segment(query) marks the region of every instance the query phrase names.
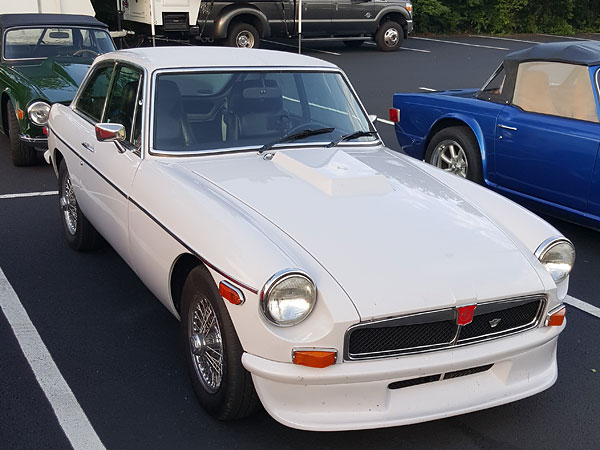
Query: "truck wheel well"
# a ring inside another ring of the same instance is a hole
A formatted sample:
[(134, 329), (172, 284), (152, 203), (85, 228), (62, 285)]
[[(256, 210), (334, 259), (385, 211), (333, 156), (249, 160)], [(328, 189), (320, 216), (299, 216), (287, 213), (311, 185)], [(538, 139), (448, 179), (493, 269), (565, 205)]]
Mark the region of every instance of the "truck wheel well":
[(199, 265), (204, 266), (204, 264), (196, 256), (189, 254), (181, 254), (174, 264), (171, 272), (170, 283), (171, 298), (174, 306), (178, 312), (180, 312), (181, 300), (184, 284), (190, 272)]
[(426, 151), (433, 136), (443, 129), (455, 126), (460, 126), (465, 127), (470, 131), (476, 139), (476, 137), (472, 130), (470, 126), (469, 126), (464, 122), (458, 119), (448, 118), (439, 121), (433, 126), (428, 135), (424, 147), (425, 151)]
[(265, 30), (264, 29), (259, 18), (254, 15), (250, 14), (239, 14), (232, 18), (229, 24), (228, 29), (228, 36), (229, 34), (229, 30), (234, 24), (241, 23), (246, 23), (252, 25), (258, 32), (261, 38), (264, 37)]
[(10, 100), (9, 96), (5, 93), (2, 94), (1, 103), (1, 110), (2, 122), (1, 124), (3, 132), (6, 134), (8, 133), (8, 116), (7, 109), (8, 103)]
[(383, 16), (379, 23), (379, 27), (386, 22), (391, 21), (395, 22), (401, 25), (404, 33), (404, 37), (408, 39), (407, 23), (405, 17), (401, 13), (397, 12), (393, 12), (387, 14)]

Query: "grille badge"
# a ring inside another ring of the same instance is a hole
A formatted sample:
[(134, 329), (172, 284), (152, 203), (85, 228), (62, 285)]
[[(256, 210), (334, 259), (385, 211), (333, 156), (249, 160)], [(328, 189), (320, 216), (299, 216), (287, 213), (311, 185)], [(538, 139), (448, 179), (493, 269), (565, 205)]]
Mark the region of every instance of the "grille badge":
[(473, 319), (474, 312), (477, 305), (469, 305), (467, 306), (463, 306), (458, 308), (458, 312), (457, 323), (459, 325), (467, 325), (471, 323)]
[(499, 318), (495, 318), (489, 321), (489, 323), (491, 328), (495, 328), (501, 321), (501, 319)]

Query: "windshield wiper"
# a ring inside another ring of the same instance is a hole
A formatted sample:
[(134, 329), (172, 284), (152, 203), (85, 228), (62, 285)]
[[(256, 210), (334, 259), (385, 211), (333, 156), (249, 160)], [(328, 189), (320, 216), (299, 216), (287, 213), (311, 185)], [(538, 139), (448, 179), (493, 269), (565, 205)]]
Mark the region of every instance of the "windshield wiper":
[(359, 138), (360, 137), (377, 135), (377, 131), (368, 131), (360, 130), (362, 131), (358, 131), (348, 134), (342, 136), (338, 139), (329, 143), (326, 147), (333, 147), (337, 145), (341, 142), (347, 141)]
[(331, 127), (327, 128), (309, 129), (302, 130), (302, 131), (284, 136), (270, 143), (264, 145), (258, 152), (261, 153), (272, 148), (274, 146), (281, 143), (292, 142), (298, 140), (303, 139), (307, 137), (333, 132), (336, 128)]

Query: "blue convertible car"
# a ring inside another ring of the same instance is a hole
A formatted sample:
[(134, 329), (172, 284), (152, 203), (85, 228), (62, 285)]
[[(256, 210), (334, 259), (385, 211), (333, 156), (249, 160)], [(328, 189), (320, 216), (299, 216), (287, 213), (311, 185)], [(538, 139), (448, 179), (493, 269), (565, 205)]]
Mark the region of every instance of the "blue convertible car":
[(599, 122), (600, 42), (540, 44), (528, 49), (510, 53), (484, 86), (478, 90), (455, 90), (429, 93), (395, 94), (389, 116), (396, 119), (395, 129), (399, 143), (406, 154), (426, 161), (440, 168), (485, 185), (533, 209), (595, 228), (600, 228), (600, 126)]

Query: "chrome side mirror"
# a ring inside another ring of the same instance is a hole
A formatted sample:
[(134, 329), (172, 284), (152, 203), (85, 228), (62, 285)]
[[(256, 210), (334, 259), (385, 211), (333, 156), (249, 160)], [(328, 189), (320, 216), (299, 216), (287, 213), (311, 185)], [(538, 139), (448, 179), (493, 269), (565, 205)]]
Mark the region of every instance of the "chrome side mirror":
[(378, 116), (374, 114), (369, 114), (368, 117), (372, 124), (375, 125), (378, 118)]
[(95, 129), (96, 137), (99, 142), (120, 142), (126, 140), (126, 134), (124, 126), (120, 124), (108, 123), (100, 123), (95, 125)]

